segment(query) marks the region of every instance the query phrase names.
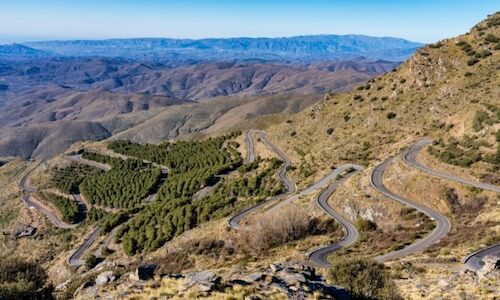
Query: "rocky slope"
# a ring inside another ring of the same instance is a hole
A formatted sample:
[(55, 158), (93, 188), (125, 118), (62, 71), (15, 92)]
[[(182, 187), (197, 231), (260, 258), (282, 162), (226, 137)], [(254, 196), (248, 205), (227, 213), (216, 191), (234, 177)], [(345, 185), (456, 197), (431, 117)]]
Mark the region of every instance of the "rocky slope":
[[(500, 81), (498, 70), (500, 58), (500, 14), (496, 13), (472, 28), (469, 33), (419, 49), (415, 55), (392, 72), (376, 78), (348, 93), (333, 93), (311, 107), (291, 117), (287, 122), (272, 126), (270, 134), (287, 153), (298, 168), (313, 171), (293, 173), (300, 186), (306, 186), (330, 171), (324, 167), (354, 161), (366, 167), (365, 172), (339, 188), (330, 201), (333, 207), (350, 219), (365, 218), (377, 223), (377, 233), (369, 236), (349, 251), (339, 253), (338, 257), (372, 253), (387, 241), (401, 233), (402, 207), (371, 189), (369, 179), (370, 173), (377, 164), (409, 147), (418, 139), (426, 137), (439, 141), (432, 152), (426, 147), (419, 157), (429, 166), (478, 181), (492, 182), (497, 176), (499, 167), (498, 154), (500, 119), (497, 114), (500, 104)], [(485, 280), (477, 284), (477, 289), (461, 293), (459, 287), (476, 282), (461, 271), (464, 267), (459, 262), (467, 253), (498, 242), (499, 216), (498, 195), (492, 192), (473, 189), (414, 170), (397, 158), (385, 175), (385, 184), (393, 192), (438, 210), (452, 220), (452, 230), (442, 241), (422, 253), (405, 259), (411, 265), (421, 267), (421, 271), (411, 271), (398, 282), (407, 298), (414, 299), (440, 297), (450, 298), (469, 297), (490, 298), (497, 292), (494, 281)], [(449, 275), (450, 269), (454, 277), (453, 282), (443, 283)]]

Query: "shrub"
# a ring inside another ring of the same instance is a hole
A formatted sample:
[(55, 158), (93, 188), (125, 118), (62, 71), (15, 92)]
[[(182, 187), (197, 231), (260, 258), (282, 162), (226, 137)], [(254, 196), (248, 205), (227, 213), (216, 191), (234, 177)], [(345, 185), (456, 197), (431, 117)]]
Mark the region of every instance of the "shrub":
[(479, 131), (483, 128), (483, 124), (489, 117), (489, 115), (484, 111), (477, 111), (475, 114), (473, 121), (473, 128), (475, 131)]
[(47, 275), (39, 263), (22, 261), (18, 259), (2, 259), (2, 263), (0, 265), (0, 299), (53, 299), (51, 293), (53, 289), (52, 285), (47, 284)]
[(476, 54), (476, 57), (479, 58), (485, 58), (492, 55), (492, 53), (491, 52), (487, 50), (484, 50)]
[(93, 268), (100, 262), (100, 258), (92, 254), (88, 256), (87, 256), (85, 260), (85, 265), (88, 269), (92, 269)]
[(430, 48), (435, 48), (437, 49), (442, 47), (444, 45), (440, 42), (436, 42), (438, 43), (430, 44), (429, 45)]
[(476, 55), (476, 51), (472, 50), (474, 49), (469, 49), (471, 50), (466, 51), (466, 55), (471, 56), (475, 56)]
[(101, 253), (103, 256), (107, 256), (111, 255), (114, 251), (107, 247), (104, 247), (101, 252)]
[(360, 95), (356, 95), (352, 98), (355, 100), (359, 101), (363, 101), (363, 97)]
[(332, 128), (328, 128), (326, 131), (327, 134), (330, 135), (333, 133), (334, 129)]
[(357, 299), (402, 299), (393, 280), (385, 266), (373, 261), (359, 258), (347, 259), (340, 259), (333, 261), (328, 274), (332, 282), (345, 288)]
[(400, 81), (401, 84), (403, 84), (407, 81), (406, 80), (405, 78), (401, 78)]
[[(497, 151), (494, 153), (484, 155), (483, 160), (488, 163), (498, 166), (500, 166), (500, 143), (497, 147)], [(498, 130), (496, 138), (498, 139)]]
[(497, 43), (499, 40), (499, 38), (494, 35), (490, 33), (485, 36), (485, 41), (493, 43)]
[(474, 163), (479, 161), (482, 159), (482, 155), (479, 151), (479, 144), (476, 143), (472, 137), (465, 136), (461, 143), (454, 139), (450, 139), (447, 144), (442, 141), (437, 142), (436, 147), (430, 147), (428, 151), (433, 155), (440, 159), (440, 160), (450, 164), (466, 167), (470, 166)]
[(405, 220), (408, 220), (413, 219), (417, 217), (417, 213), (416, 209), (409, 207), (405, 207), (401, 209), (399, 213), (401, 217)]
[(369, 220), (359, 217), (356, 221), (356, 226), (358, 229), (359, 230), (363, 232), (369, 231), (373, 231), (377, 229), (377, 224)]
[(322, 222), (315, 218), (311, 218), (308, 214), (301, 210), (290, 207), (283, 210), (278, 214), (267, 214), (262, 217), (255, 226), (255, 232), (259, 232), (259, 234), (249, 231), (242, 231), (239, 237), (241, 246), (246, 249), (251, 253), (260, 253), (271, 248), (296, 240), (300, 239), (310, 234), (324, 234), (338, 228), (332, 221)]
[(392, 112), (388, 112), (390, 113), (387, 113), (386, 117), (388, 118), (386, 119), (392, 119), (396, 117), (396, 113)]
[(468, 66), (471, 66), (477, 63), (478, 62), (480, 61), (476, 58), (473, 58), (467, 61), (467, 63)]

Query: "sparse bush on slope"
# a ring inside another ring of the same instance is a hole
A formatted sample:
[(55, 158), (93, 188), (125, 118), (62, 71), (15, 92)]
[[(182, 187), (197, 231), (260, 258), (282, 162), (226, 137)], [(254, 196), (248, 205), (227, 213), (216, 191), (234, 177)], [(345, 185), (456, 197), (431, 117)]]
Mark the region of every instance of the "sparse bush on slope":
[[(289, 207), (275, 214), (270, 214), (262, 216), (256, 223), (252, 225), (254, 229), (251, 231), (242, 231), (240, 234), (240, 242), (241, 246), (251, 253), (260, 253), (277, 246), (283, 245), (289, 242), (303, 238), (309, 235), (324, 234), (329, 234), (340, 228), (333, 219), (328, 219), (324, 221), (312, 217), (306, 212), (297, 208)], [(260, 234), (255, 234), (256, 231)]]
[(359, 258), (349, 259), (344, 260), (339, 258), (333, 261), (328, 274), (332, 282), (345, 288), (353, 295), (355, 299), (382, 299), (386, 300), (393, 299), (402, 299), (392, 278), (389, 272), (384, 265), (373, 261)]
[(0, 299), (53, 299), (51, 293), (53, 289), (52, 285), (48, 284), (48, 277), (42, 267), (39, 263), (28, 262), (17, 259), (2, 260), (0, 267)]

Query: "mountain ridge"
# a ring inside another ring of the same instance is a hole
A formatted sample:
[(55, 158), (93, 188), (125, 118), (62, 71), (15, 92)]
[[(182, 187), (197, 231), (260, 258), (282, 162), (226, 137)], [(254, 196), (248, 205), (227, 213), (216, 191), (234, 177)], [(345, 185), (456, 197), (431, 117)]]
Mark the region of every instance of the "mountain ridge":
[(15, 43), (7, 45), (0, 45), (0, 59), (18, 59), (33, 58), (37, 58), (50, 57), (55, 55), (47, 51), (35, 49), (18, 43)]
[(363, 35), (326, 35), (311, 35), (271, 38), (251, 38), (247, 37), (233, 38), (179, 39), (165, 38), (142, 38), (91, 40), (62, 40), (31, 42), (24, 43), (24, 45), (41, 50), (49, 51), (60, 55), (81, 57), (82, 56), (122, 57), (131, 59), (152, 60), (192, 59), (211, 60), (260, 59), (282, 61), (313, 61), (347, 59), (359, 56), (363, 56), (371, 60), (381, 59), (395, 61), (402, 61), (424, 44), (393, 37), (374, 37)]

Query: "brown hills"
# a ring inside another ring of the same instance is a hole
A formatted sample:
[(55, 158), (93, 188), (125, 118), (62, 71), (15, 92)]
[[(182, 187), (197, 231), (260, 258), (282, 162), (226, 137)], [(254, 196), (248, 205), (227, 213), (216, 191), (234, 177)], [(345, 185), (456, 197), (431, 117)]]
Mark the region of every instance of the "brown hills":
[[(175, 137), (204, 130), (216, 123), (219, 128), (228, 128), (247, 118), (284, 111), (295, 112), (314, 102), (319, 94), (329, 91), (345, 90), (376, 75), (393, 69), (398, 63), (380, 61), (372, 62), (361, 59), (348, 61), (307, 64), (293, 64), (253, 62), (199, 63), (190, 65), (172, 66), (156, 63), (146, 63), (104, 58), (82, 59), (42, 59), (34, 61), (7, 61), (0, 64), (2, 90), (0, 94), (0, 156), (12, 156), (48, 158), (81, 139), (98, 140), (120, 133), (120, 137), (146, 142)], [(278, 93), (283, 96), (269, 97)], [(210, 104), (201, 103), (210, 100)]]

